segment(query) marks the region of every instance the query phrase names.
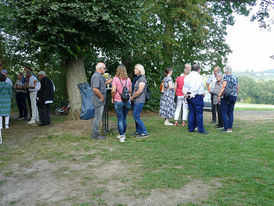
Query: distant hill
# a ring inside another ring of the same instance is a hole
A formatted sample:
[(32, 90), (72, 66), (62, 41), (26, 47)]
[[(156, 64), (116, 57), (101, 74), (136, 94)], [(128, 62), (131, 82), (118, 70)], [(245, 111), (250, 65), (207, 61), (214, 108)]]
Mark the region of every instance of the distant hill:
[(264, 71), (266, 73), (274, 73), (274, 69), (272, 69)]

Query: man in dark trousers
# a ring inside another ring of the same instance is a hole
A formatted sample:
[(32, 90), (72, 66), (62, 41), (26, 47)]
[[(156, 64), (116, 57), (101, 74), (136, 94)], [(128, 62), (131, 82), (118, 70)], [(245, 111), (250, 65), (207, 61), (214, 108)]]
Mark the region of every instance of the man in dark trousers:
[(38, 74), (38, 75), (40, 82), (40, 86), (38, 86), (37, 100), (37, 104), (39, 113), (40, 122), (39, 126), (43, 126), (51, 124), (50, 123), (50, 104), (53, 103), (54, 93), (54, 86), (51, 80), (46, 77), (46, 73), (44, 71), (40, 71)]
[(183, 93), (186, 94), (188, 105), (189, 110), (188, 121), (188, 131), (191, 132), (195, 132), (195, 127), (198, 127), (198, 132), (201, 134), (208, 134), (208, 132), (204, 130), (203, 123), (203, 111), (204, 103), (203, 98), (205, 94), (203, 80), (200, 74), (201, 70), (199, 65), (198, 64), (194, 64), (190, 73), (185, 77), (184, 82)]

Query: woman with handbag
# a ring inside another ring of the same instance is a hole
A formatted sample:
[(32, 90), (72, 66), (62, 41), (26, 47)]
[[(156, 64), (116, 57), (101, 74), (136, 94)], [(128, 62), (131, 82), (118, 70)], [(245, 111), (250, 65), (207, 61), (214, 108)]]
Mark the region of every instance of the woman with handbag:
[(120, 139), (120, 142), (125, 142), (126, 138), (127, 120), (127, 115), (130, 108), (131, 107), (130, 98), (131, 93), (132, 89), (132, 84), (130, 78), (128, 78), (128, 76), (126, 68), (124, 65), (119, 65), (117, 68), (116, 74), (112, 82), (112, 88), (111, 92), (112, 98), (112, 102), (114, 105), (115, 110), (117, 115), (119, 135), (116, 137)]
[[(232, 132), (232, 128), (233, 124), (234, 116), (233, 117), (234, 108), (237, 98), (239, 92), (239, 88), (238, 79), (236, 76), (232, 75), (232, 69), (230, 66), (226, 66), (224, 69), (225, 74), (223, 78), (222, 86), (218, 94), (217, 101), (222, 103), (221, 104), (221, 112), (222, 118), (224, 125), (224, 129), (220, 132)], [(223, 96), (223, 98), (220, 97)]]
[(146, 89), (147, 81), (145, 77), (145, 71), (144, 66), (140, 64), (136, 64), (134, 68), (134, 72), (135, 76), (133, 80), (132, 87), (132, 95), (130, 99), (131, 103), (132, 103), (133, 115), (136, 127), (136, 132), (135, 134), (137, 138), (149, 137), (148, 136), (147, 130), (143, 122), (140, 117), (141, 112), (146, 100)]
[(164, 73), (165, 76), (163, 81), (164, 83), (164, 92), (161, 97), (160, 102), (160, 109), (159, 113), (161, 117), (165, 118), (164, 126), (165, 125), (173, 125), (173, 124), (169, 122), (169, 119), (174, 117), (175, 111), (175, 106), (174, 97), (175, 99), (174, 83), (171, 77), (173, 72), (173, 70), (171, 67), (167, 67)]
[(184, 69), (184, 73), (177, 77), (175, 84), (175, 90), (177, 99), (177, 103), (174, 120), (175, 120), (175, 126), (179, 126), (178, 121), (181, 111), (183, 105), (182, 116), (181, 114), (182, 120), (182, 126), (186, 126), (186, 122), (188, 113), (188, 106), (186, 98), (184, 94), (183, 94), (184, 78), (189, 74), (191, 70), (191, 66), (190, 64), (186, 64)]

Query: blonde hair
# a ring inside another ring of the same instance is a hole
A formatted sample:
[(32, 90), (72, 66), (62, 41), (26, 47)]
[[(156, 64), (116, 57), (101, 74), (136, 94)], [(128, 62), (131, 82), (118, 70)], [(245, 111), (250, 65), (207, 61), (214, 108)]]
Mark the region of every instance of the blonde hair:
[(127, 79), (128, 77), (127, 71), (125, 66), (121, 64), (121, 65), (118, 66), (116, 72), (115, 76), (122, 79)]
[(139, 70), (141, 75), (145, 75), (145, 71), (144, 66), (140, 64), (136, 64), (135, 67), (136, 68)]

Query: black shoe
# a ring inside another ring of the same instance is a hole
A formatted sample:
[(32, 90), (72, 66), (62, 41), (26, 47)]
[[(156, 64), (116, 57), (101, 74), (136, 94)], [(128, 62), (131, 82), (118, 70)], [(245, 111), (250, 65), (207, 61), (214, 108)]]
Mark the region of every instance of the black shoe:
[(210, 132), (204, 131), (203, 132), (199, 132), (199, 134), (208, 134)]
[(49, 124), (43, 123), (41, 123), (37, 126), (45, 126)]
[(92, 136), (91, 138), (98, 140), (105, 140), (106, 138), (107, 137), (100, 135), (96, 135), (98, 136)]
[(213, 120), (209, 123), (213, 124), (216, 123), (216, 119), (215, 121)]
[(132, 137), (136, 137), (140, 135), (140, 134), (136, 132), (134, 133), (133, 133), (129, 136)]
[(192, 131), (187, 131), (189, 132), (193, 132), (193, 133), (197, 131), (194, 130)]
[(137, 137), (135, 138), (143, 138), (148, 137), (148, 134), (140, 134), (135, 136)]
[(221, 129), (225, 127), (224, 126), (218, 125), (216, 127), (217, 129)]

